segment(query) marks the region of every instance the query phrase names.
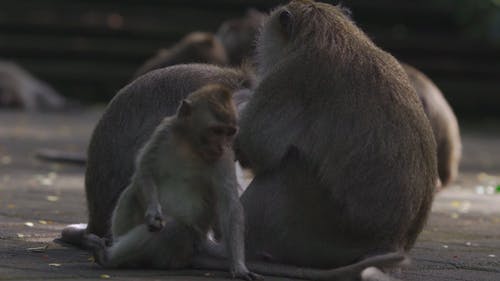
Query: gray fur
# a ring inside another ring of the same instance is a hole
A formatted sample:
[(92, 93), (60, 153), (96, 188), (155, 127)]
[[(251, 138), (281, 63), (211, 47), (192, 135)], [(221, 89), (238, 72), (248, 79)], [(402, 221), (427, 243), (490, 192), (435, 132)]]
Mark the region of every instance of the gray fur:
[(410, 250), (424, 225), (430, 210), (437, 177), (436, 147), (429, 122), (404, 70), (392, 56), (380, 49), (344, 15), (341, 9), (327, 4), (305, 1), (295, 1), (274, 11), (264, 25), (257, 47), (259, 85), (241, 115), (238, 149), (256, 176), (241, 198), (246, 212), (247, 226), (246, 244), (250, 258), (267, 258), (275, 262), (317, 268), (332, 268), (349, 264), (380, 253)]

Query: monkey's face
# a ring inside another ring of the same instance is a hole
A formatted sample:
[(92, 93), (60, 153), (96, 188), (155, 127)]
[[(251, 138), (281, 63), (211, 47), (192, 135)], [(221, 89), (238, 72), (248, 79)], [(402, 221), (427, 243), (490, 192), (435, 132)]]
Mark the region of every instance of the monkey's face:
[(200, 144), (200, 155), (205, 161), (210, 162), (218, 160), (228, 150), (232, 149), (232, 145), (235, 136), (238, 130), (236, 126), (232, 125), (220, 124), (213, 124), (205, 129), (201, 135), (199, 140)]
[(235, 136), (238, 130), (237, 124), (236, 109), (232, 99), (231, 91), (220, 85), (215, 84), (205, 86), (194, 92), (182, 103), (178, 111), (178, 116), (182, 121), (187, 132), (189, 132), (189, 140), (193, 148), (200, 156), (204, 161), (211, 162), (218, 160), (228, 149), (232, 149), (232, 144)]
[(200, 104), (198, 108), (193, 110), (193, 125), (198, 127), (197, 147), (200, 154), (203, 159), (210, 162), (215, 161), (221, 157), (228, 149), (232, 149), (232, 145), (235, 136), (238, 130), (232, 104), (222, 103), (219, 101), (216, 103), (210, 102)]

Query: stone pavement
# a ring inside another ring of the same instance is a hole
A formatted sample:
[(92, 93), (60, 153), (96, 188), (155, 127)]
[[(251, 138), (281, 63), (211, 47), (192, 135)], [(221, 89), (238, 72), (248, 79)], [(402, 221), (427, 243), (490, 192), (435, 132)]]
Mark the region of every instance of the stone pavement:
[[(198, 280), (229, 277), (224, 272), (132, 270), (105, 270), (92, 263), (89, 254), (84, 251), (63, 247), (52, 242), (66, 224), (86, 221), (86, 212), (83, 188), (83, 166), (44, 163), (32, 157), (38, 148), (64, 149), (77, 152), (85, 149), (90, 133), (102, 109), (96, 108), (68, 115), (56, 114), (31, 114), (11, 112), (0, 112), (0, 280), (100, 280), (104, 279), (123, 280)], [(484, 129), (467, 129), (463, 131), (464, 156), (459, 180), (437, 196), (429, 222), (411, 253), (413, 262), (411, 266), (393, 275), (408, 281), (438, 281), (457, 280), (480, 281), (500, 281), (500, 193), (495, 193), (494, 188), (500, 184), (500, 132)], [(280, 279), (267, 276), (266, 280)]]

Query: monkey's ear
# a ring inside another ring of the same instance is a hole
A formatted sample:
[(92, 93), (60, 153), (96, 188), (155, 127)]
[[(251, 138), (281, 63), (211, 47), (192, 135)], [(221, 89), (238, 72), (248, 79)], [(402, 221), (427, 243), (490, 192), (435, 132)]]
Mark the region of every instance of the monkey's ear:
[(221, 89), (218, 93), (219, 98), (224, 101), (228, 101), (232, 99), (232, 92), (230, 90), (226, 89)]
[(352, 21), (352, 11), (350, 9), (339, 4), (339, 6), (342, 12), (346, 17)]
[(178, 109), (178, 116), (181, 117), (186, 117), (191, 115), (192, 111), (192, 106), (191, 102), (185, 99), (184, 99)]
[(281, 26), (281, 28), (286, 37), (290, 38), (292, 34), (293, 30), (293, 16), (291, 12), (285, 9), (279, 12), (279, 22)]

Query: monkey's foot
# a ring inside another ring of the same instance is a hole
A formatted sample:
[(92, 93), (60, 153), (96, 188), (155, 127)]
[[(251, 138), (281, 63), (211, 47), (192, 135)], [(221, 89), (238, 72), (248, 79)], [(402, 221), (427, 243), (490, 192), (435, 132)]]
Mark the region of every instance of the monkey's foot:
[(95, 262), (102, 266), (106, 266), (107, 262), (107, 257), (106, 244), (104, 240), (97, 236), (93, 234), (89, 234), (87, 237), (86, 246), (92, 251), (94, 258)]
[(165, 221), (160, 206), (159, 206), (155, 208), (148, 208), (148, 209), (145, 215), (146, 224), (150, 232), (157, 232), (161, 230), (162, 230), (165, 225)]

